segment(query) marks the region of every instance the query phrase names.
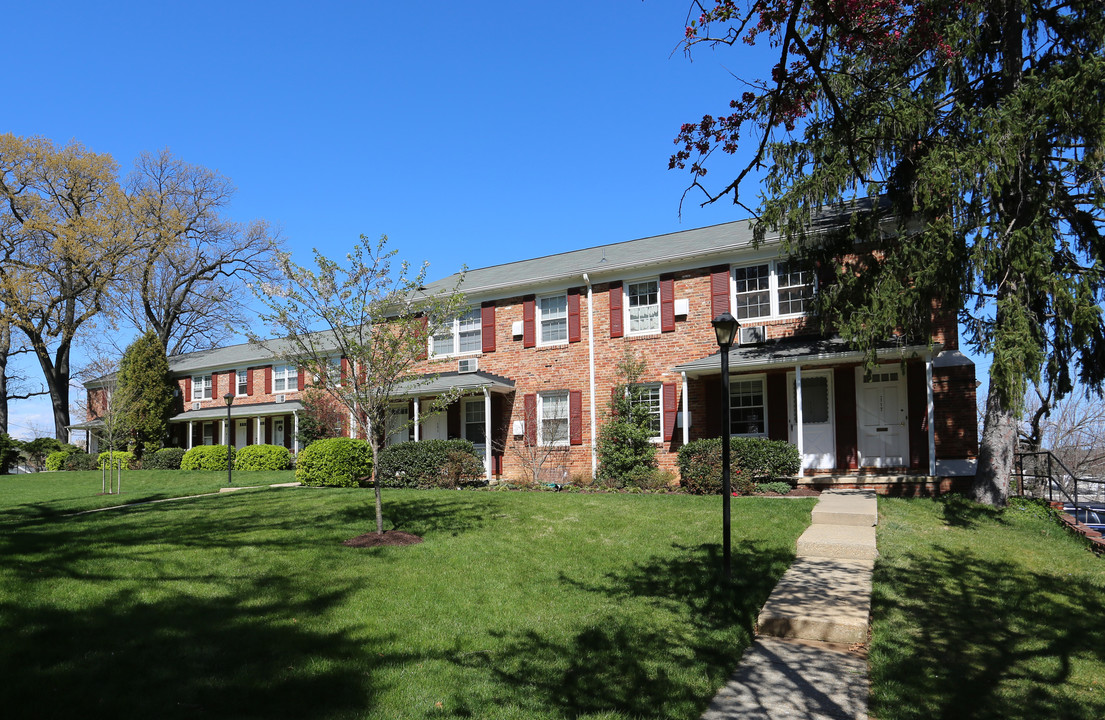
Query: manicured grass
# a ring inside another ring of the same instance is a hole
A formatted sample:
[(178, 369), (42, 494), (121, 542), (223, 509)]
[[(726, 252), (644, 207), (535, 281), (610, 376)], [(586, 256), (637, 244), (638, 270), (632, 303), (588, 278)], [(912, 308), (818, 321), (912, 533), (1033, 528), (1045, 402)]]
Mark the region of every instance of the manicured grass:
[(879, 557), (874, 578), (870, 659), (872, 679), (871, 714), (881, 720), (903, 720), (916, 718), (1097, 719), (1105, 716), (1105, 562), (1040, 511), (1012, 508), (999, 512), (955, 498), (941, 500), (880, 500)]
[(793, 556), (796, 538), (808, 523), (812, 500), (746, 498), (733, 502), (734, 586), (719, 585), (721, 504), (716, 497), (391, 490), (384, 493), (387, 524), (425, 537), (422, 544), (401, 548), (351, 549), (339, 543), (372, 528), (372, 491), (298, 488), (252, 491), (73, 517), (7, 516), (0, 528), (0, 676), (4, 678), (4, 714), (12, 717), (441, 718), (697, 718), (734, 667), (749, 639), (754, 616)]
[[(46, 517), (111, 506), (214, 492), (227, 485), (227, 472), (160, 470), (123, 471), (121, 494), (100, 494), (104, 487), (104, 476), (99, 470), (83, 472), (53, 472), (0, 476), (0, 522), (19, 518)], [(235, 486), (265, 485), (295, 481), (293, 470), (277, 472), (255, 472), (235, 471), (232, 478)]]

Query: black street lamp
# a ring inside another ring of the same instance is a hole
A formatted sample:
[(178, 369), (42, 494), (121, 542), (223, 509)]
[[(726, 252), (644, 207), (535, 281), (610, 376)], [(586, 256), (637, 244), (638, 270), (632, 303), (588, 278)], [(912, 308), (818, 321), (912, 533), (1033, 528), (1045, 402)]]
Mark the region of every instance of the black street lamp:
[(739, 326), (738, 321), (728, 312), (724, 312), (715, 317), (712, 321), (720, 351), (721, 372), (723, 389), (723, 408), (722, 483), (723, 505), (723, 571), (726, 582), (731, 581), (731, 516), (730, 512), (731, 490), (731, 435), (729, 359), (729, 351), (734, 342)]
[(228, 467), (228, 486), (232, 485), (232, 467), (233, 463), (232, 452), (232, 434), (231, 407), (234, 399), (234, 395), (228, 392), (223, 397), (227, 407), (227, 411), (226, 440), (228, 453), (227, 457)]

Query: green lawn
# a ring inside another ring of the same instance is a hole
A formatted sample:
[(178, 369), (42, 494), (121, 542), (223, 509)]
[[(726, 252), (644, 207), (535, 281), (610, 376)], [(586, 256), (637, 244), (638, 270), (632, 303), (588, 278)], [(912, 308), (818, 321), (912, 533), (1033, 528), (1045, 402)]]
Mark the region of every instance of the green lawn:
[(1085, 544), (1048, 518), (1013, 507), (1002, 513), (952, 498), (941, 501), (880, 499), (879, 557), (874, 578), (870, 662), (872, 679), (871, 714), (881, 720), (948, 718), (1042, 719), (1053, 718), (1096, 720), (1105, 716), (1105, 560), (1086, 550)]
[[(720, 502), (715, 497), (454, 491), (384, 491), (387, 524), (424, 536), (422, 545), (365, 550), (342, 547), (341, 541), (371, 529), (372, 493), (364, 490), (272, 489), (164, 503), (74, 517), (58, 515), (63, 509), (98, 503), (99, 481), (81, 495), (58, 474), (39, 477), (47, 511), (34, 505), (23, 480), (0, 479), (0, 671), (4, 684), (3, 713), (9, 717), (618, 718), (696, 718), (738, 662), (758, 609), (793, 556), (794, 541), (808, 523), (811, 500), (741, 499), (733, 503), (735, 586), (728, 592), (719, 586)], [(180, 482), (210, 491), (222, 482), (213, 475)], [(151, 486), (128, 500), (172, 491)]]

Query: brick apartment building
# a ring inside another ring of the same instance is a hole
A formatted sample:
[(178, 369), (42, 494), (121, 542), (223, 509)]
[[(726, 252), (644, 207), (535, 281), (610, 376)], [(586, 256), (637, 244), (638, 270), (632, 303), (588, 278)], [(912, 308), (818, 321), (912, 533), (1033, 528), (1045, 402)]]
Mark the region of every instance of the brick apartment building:
[[(468, 271), (461, 287), (472, 309), (429, 340), (428, 360), (416, 371), (437, 376), (393, 405), (389, 443), (432, 438), (468, 438), (484, 456), (489, 478), (522, 476), (528, 448), (553, 445), (544, 471), (550, 479), (592, 474), (596, 466), (594, 443), (618, 381), (617, 365), (628, 350), (645, 361), (643, 394), (652, 414), (660, 468), (675, 470), (678, 448), (693, 439), (720, 436), (722, 429), (720, 357), (710, 319), (727, 310), (741, 322), (740, 344), (730, 350), (732, 433), (788, 440), (801, 448), (804, 475), (878, 473), (950, 477), (973, 474), (977, 448), (974, 364), (958, 351), (957, 327), (952, 313), (929, 344), (886, 344), (877, 372), (865, 374), (860, 352), (850, 350), (837, 338), (822, 336), (807, 321), (805, 304), (815, 280), (781, 255), (778, 240), (753, 244), (750, 223), (742, 221), (590, 248)], [(171, 420), (171, 443), (184, 447), (226, 442), (224, 393), (233, 393), (231, 438), (237, 446), (269, 442), (297, 450), (296, 436), (307, 375), (256, 345), (245, 344), (171, 357), (169, 366), (179, 383), (183, 406)], [(449, 388), (459, 388), (466, 394), (444, 413), (425, 416), (426, 401)], [(450, 290), (458, 279), (452, 275), (428, 286), (428, 292)]]

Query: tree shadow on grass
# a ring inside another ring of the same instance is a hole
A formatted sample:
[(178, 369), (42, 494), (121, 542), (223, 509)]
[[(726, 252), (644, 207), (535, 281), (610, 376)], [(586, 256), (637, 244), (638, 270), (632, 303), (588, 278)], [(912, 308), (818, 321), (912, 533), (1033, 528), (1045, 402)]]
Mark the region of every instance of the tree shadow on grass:
[[(424, 537), (437, 533), (455, 536), (485, 526), (494, 514), (494, 509), (490, 507), (486, 493), (475, 493), (462, 491), (433, 490), (412, 492), (383, 491), (384, 530), (396, 529)], [(372, 490), (368, 489), (365, 496), (365, 505), (351, 504), (336, 510), (322, 519), (346, 524), (351, 523), (365, 526), (363, 532), (375, 532), (375, 523)]]
[[(733, 552), (733, 584), (727, 588), (720, 575), (721, 553), (718, 545), (672, 546), (673, 553), (608, 574), (595, 583), (577, 581), (562, 575), (559, 581), (608, 598), (614, 606), (632, 601), (634, 607), (623, 613), (608, 609), (570, 629), (528, 630), (511, 635), (494, 635), (503, 641), (499, 649), (485, 654), (454, 654), (446, 658), (460, 666), (483, 669), (494, 677), (503, 703), (571, 718), (592, 713), (615, 712), (639, 718), (687, 718), (699, 716), (733, 669), (751, 640), (754, 618), (779, 577), (792, 560), (794, 554), (744, 541)], [(468, 702), (460, 691), (450, 703), (462, 717)], [(655, 610), (655, 614), (640, 610), (640, 600)]]
[(989, 561), (973, 554), (937, 549), (930, 554), (907, 556), (894, 567), (880, 565), (876, 571), (872, 610), (875, 633), (871, 650), (872, 684), (872, 714), (882, 718), (1057, 718), (1088, 720), (1105, 717), (1105, 679), (1088, 691), (1082, 682), (1076, 690), (1067, 684), (1080, 657), (1095, 668), (1105, 662), (1105, 607), (1101, 588), (1079, 579), (1030, 572), (1013, 563)]
[(1008, 521), (1004, 518), (1002, 509), (975, 502), (957, 494), (940, 495), (936, 500), (941, 506), (945, 524), (952, 527), (967, 528), (972, 527), (982, 521), (1008, 524)]
[[(356, 642), (341, 631), (310, 630), (308, 620), (321, 609), (342, 601), (341, 590), (307, 602), (259, 601), (247, 595), (232, 598), (186, 597), (144, 601), (142, 591), (129, 589), (78, 610), (0, 603), (0, 623), (4, 628), (4, 641), (0, 650), (0, 674), (5, 679), (4, 712), (7, 717), (66, 718), (262, 718), (337, 717), (370, 707), (382, 689), (372, 670), (381, 665), (410, 659), (384, 656), (373, 650), (387, 644), (388, 638)], [(271, 587), (257, 593), (272, 596)]]

